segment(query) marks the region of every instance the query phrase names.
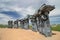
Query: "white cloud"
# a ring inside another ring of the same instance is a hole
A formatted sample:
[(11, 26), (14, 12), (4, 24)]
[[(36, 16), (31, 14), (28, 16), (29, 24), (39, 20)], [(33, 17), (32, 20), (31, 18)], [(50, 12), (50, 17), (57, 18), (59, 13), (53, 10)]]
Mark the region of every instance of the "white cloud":
[[(40, 7), (42, 3), (43, 4), (46, 3), (46, 0), (0, 0), (0, 8), (4, 8), (2, 9), (6, 11), (12, 10), (10, 11), (17, 11), (19, 14), (21, 12), (25, 17), (26, 14), (33, 14), (35, 10), (34, 8), (36, 8), (36, 9)], [(0, 11), (1, 11), (1, 10), (0, 9)], [(20, 12), (19, 12), (19, 11), (20, 11)]]
[(21, 13), (24, 17), (28, 15), (29, 13), (29, 15), (33, 15), (35, 13), (35, 9), (31, 6), (30, 6), (26, 8), (22, 7), (13, 7), (9, 8), (11, 9), (18, 12), (19, 16)]
[[(23, 17), (22, 18), (26, 17), (28, 14), (31, 15), (33, 15), (35, 11), (35, 9), (31, 6), (30, 6), (26, 8), (15, 7), (11, 7), (8, 9), (4, 8), (0, 10), (2, 11), (14, 11), (18, 12), (19, 16), (22, 12)], [(13, 17), (0, 13), (0, 24), (7, 24), (8, 20), (15, 20), (17, 19), (13, 19)], [(10, 10), (10, 9), (11, 9), (12, 10)]]
[(7, 24), (8, 20), (16, 20), (14, 19), (10, 16), (4, 14), (0, 14), (0, 24)]
[(40, 4), (43, 4), (47, 2), (46, 0), (2, 0), (4, 1), (0, 0), (0, 5), (4, 7), (7, 6), (5, 7), (10, 6), (16, 6), (23, 7), (27, 7), (31, 5), (31, 6), (38, 7), (42, 5)]
[(55, 9), (50, 12), (49, 16), (55, 16), (60, 15), (60, 0), (47, 0), (48, 2), (48, 4), (53, 5), (55, 5)]
[[(0, 0), (0, 11), (14, 11), (18, 12), (19, 15), (22, 14), (24, 18), (27, 14), (32, 15), (33, 15), (37, 9), (39, 9), (41, 5), (45, 3), (53, 5), (56, 5), (56, 9), (52, 11), (51, 11), (49, 15), (52, 16), (60, 15), (60, 10), (59, 12), (60, 9), (57, 9), (58, 5), (56, 4), (58, 4), (58, 0)], [(0, 22), (1, 23), (3, 23), (3, 21), (6, 21), (4, 22), (5, 24), (8, 20), (12, 19), (15, 20), (9, 16), (4, 14), (0, 14), (0, 18), (2, 18)], [(59, 1), (59, 3), (60, 3), (60, 2)]]
[(56, 10), (51, 11), (49, 15), (50, 16), (55, 16), (60, 15), (60, 9), (54, 9)]
[(47, 0), (49, 5), (50, 3), (51, 5), (55, 4), (56, 0)]

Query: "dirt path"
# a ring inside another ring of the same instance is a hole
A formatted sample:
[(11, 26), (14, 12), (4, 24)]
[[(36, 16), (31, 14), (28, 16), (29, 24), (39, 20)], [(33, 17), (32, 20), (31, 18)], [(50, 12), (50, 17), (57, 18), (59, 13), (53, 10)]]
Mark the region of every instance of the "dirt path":
[(30, 30), (18, 29), (12, 29), (4, 28), (0, 28), (0, 40), (60, 40), (60, 32), (54, 31), (53, 30), (53, 34), (52, 37), (45, 37), (45, 36), (38, 33), (39, 32), (34, 32)]

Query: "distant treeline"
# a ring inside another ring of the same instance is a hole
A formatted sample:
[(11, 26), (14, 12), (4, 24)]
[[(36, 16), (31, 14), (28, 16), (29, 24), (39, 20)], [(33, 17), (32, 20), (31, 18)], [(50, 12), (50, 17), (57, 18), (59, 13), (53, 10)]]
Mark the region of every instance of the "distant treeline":
[[(55, 31), (60, 31), (60, 24), (56, 24), (58, 25), (51, 25), (51, 29)], [(8, 28), (8, 25), (6, 25), (0, 24), (0, 28)], [(31, 29), (32, 27), (30, 24), (29, 28)]]
[[(0, 24), (0, 28), (8, 28), (8, 25), (6, 25)], [(32, 26), (30, 24), (29, 28), (32, 29)]]
[(9, 26), (7, 25), (0, 24), (0, 28), (7, 28)]

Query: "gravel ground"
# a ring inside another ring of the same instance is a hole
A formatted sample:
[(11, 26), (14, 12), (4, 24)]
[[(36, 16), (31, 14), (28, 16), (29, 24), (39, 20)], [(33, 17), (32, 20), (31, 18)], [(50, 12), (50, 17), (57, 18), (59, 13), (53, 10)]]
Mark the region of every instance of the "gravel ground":
[(41, 33), (31, 31), (31, 30), (18, 29), (12, 29), (4, 28), (0, 28), (0, 40), (60, 40), (60, 32), (56, 31), (51, 31), (53, 32), (52, 37), (44, 37), (46, 36), (39, 34)]

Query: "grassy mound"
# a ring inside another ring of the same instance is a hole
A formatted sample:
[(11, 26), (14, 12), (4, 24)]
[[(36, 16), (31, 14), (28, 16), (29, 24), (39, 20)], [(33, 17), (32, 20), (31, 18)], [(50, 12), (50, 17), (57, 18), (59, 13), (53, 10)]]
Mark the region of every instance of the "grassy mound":
[(56, 25), (55, 24), (55, 28), (53, 25), (52, 28), (51, 26), (52, 30), (56, 31), (60, 31), (60, 24)]

